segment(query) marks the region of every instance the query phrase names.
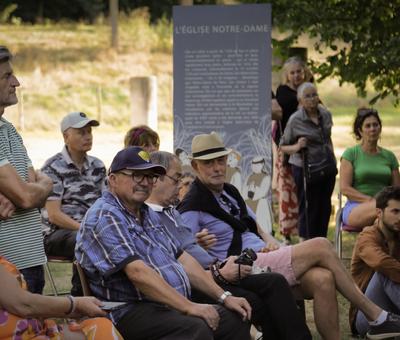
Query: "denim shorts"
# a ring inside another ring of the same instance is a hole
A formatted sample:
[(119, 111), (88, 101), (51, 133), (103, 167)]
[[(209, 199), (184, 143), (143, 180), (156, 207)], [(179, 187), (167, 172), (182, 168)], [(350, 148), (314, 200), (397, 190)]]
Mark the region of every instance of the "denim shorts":
[(344, 207), (343, 208), (342, 215), (342, 219), (344, 224), (349, 225), (348, 219), (351, 212), (356, 206), (360, 205), (360, 202), (358, 202), (347, 200), (347, 201)]

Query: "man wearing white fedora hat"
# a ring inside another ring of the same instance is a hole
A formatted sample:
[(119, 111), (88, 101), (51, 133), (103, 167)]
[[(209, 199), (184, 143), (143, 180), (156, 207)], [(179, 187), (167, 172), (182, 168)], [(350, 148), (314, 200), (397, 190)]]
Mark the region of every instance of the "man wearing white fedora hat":
[(354, 305), (364, 313), (376, 338), (382, 339), (400, 333), (400, 318), (393, 317), (365, 297), (357, 287), (335, 253), (329, 241), (325, 238), (316, 238), (291, 246), (281, 246), (270, 234), (260, 233), (261, 237), (257, 234), (260, 230), (254, 214), (246, 205), (239, 192), (225, 181), (227, 157), (231, 150), (226, 147), (217, 133), (196, 135), (192, 141), (192, 166), (198, 175), (187, 194), (178, 207), (184, 221), (211, 255), (221, 260), (231, 255), (239, 255), (244, 248), (251, 248), (257, 252), (257, 258), (253, 265), (263, 268), (269, 267), (272, 271), (283, 274), (291, 286), (298, 286), (305, 298), (314, 298), (314, 316), (318, 331), (324, 339), (341, 339), (336, 293), (336, 289)]

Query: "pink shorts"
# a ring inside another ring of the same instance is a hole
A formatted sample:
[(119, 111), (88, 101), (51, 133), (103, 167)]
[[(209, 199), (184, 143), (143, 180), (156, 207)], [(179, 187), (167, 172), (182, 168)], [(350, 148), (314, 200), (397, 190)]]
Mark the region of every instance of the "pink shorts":
[(269, 267), (272, 272), (276, 272), (284, 276), (288, 282), (290, 286), (294, 286), (300, 283), (296, 278), (292, 267), (292, 263), (291, 259), (292, 255), (292, 246), (284, 246), (276, 250), (266, 253), (257, 253), (257, 258), (254, 264), (259, 267), (264, 268)]

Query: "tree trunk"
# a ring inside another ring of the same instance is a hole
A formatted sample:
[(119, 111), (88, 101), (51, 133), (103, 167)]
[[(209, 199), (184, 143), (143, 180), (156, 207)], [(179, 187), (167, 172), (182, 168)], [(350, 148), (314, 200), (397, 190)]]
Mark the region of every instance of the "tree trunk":
[(183, 6), (189, 6), (193, 5), (193, 0), (179, 0), (179, 4)]
[(109, 0), (109, 11), (110, 15), (111, 31), (111, 47), (114, 49), (118, 49), (118, 15), (119, 9), (118, 0)]

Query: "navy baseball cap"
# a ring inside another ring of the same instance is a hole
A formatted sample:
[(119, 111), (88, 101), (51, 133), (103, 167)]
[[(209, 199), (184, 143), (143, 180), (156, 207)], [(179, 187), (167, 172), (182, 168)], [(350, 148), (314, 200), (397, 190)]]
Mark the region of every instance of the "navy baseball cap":
[(141, 148), (136, 146), (132, 146), (124, 149), (118, 152), (114, 158), (109, 169), (109, 173), (114, 173), (124, 169), (135, 170), (145, 170), (149, 169), (153, 170), (157, 174), (162, 175), (166, 174), (166, 170), (163, 166), (156, 164), (151, 163), (149, 154)]

